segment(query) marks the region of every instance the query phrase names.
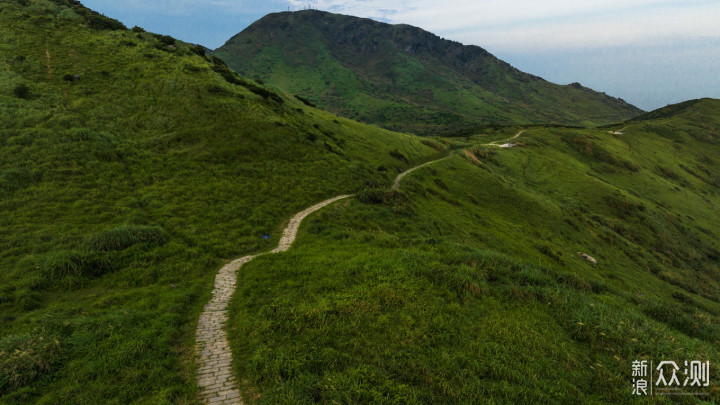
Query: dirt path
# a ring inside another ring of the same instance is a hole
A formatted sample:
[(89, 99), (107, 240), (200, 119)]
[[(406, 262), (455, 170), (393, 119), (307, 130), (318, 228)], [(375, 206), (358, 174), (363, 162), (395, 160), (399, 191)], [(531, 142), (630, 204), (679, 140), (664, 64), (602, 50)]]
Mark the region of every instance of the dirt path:
[(627, 126), (624, 127), (618, 130), (614, 131), (609, 131), (610, 134), (617, 135), (623, 135), (625, 134), (625, 130), (629, 127)]
[(414, 167), (398, 175), (393, 184), (392, 189), (392, 190), (396, 190), (399, 189), (400, 183), (401, 180), (408, 174), (418, 169), (423, 167), (443, 160), (448, 158), (452, 156), (452, 154), (449, 155), (443, 158), (428, 162), (425, 163)]
[[(284, 230), (277, 247), (271, 251), (254, 255), (249, 255), (235, 260), (222, 267), (216, 275), (215, 282), (210, 301), (206, 304), (200, 317), (196, 331), (196, 349), (199, 396), (201, 402), (212, 404), (243, 404), (232, 367), (232, 358), (226, 326), (228, 321), (228, 306), (236, 287), (237, 271), (244, 265), (260, 255), (287, 251), (295, 240), (300, 225), (303, 219), (314, 212), (334, 202), (351, 197), (351, 195), (342, 195), (324, 201), (308, 208), (295, 215)], [(412, 168), (397, 176), (391, 189), (398, 189), (401, 179), (412, 171), (448, 158), (447, 157), (422, 164)]]
[[(504, 148), (509, 148), (514, 146), (516, 146), (509, 141), (511, 141), (517, 138), (525, 132), (527, 131), (525, 130), (521, 130), (514, 136), (506, 140), (502, 141), (497, 141), (485, 144), (482, 145), (485, 146), (494, 146)], [(504, 142), (501, 145), (500, 142)]]

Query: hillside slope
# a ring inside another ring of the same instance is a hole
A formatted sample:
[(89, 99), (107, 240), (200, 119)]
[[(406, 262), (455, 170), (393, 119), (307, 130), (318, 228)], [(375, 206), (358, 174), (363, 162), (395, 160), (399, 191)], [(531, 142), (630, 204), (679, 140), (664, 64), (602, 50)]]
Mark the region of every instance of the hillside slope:
[[(720, 237), (720, 100), (699, 100), (688, 105), (658, 111), (647, 120), (628, 123), (625, 128), (601, 129), (531, 128), (514, 140), (518, 146), (508, 149), (482, 145), (512, 137), (519, 129), (509, 128), (463, 139), (467, 146), (452, 157), (418, 169), (403, 179), (399, 191), (367, 189), (350, 202), (329, 207), (310, 219), (291, 252), (257, 258), (243, 268), (231, 309), (231, 341), (237, 374), (246, 381), (242, 396), (251, 404), (304, 403), (639, 403), (633, 392), (633, 361), (710, 361), (711, 376), (717, 375), (720, 358)], [(658, 389), (648, 403), (714, 403), (720, 400), (720, 386), (713, 376), (708, 387), (680, 388), (680, 392), (705, 395), (660, 395)], [(583, 259), (579, 252), (594, 257), (597, 265)]]
[[(124, 27), (69, 0), (0, 0), (0, 250), (0, 403), (195, 403), (197, 398), (194, 346), (198, 318), (209, 297), (217, 270), (231, 259), (275, 248), (290, 216), (334, 195), (354, 193), (358, 197), (329, 206), (304, 220), (291, 250), (262, 256), (243, 266), (232, 303), (230, 330), (236, 375), (245, 403), (419, 403), (536, 402), (631, 403), (632, 360), (710, 360), (712, 381), (703, 400), (718, 402), (717, 367), (720, 362), (720, 245), (720, 163), (720, 101), (704, 100), (669, 107), (611, 129), (530, 128), (521, 134), (512, 150), (482, 145), (517, 135), (521, 128), (493, 129), (471, 137), (436, 140), (395, 133), (336, 117), (234, 74), (220, 61), (174, 39)], [(445, 147), (461, 148), (450, 157), (420, 168), (403, 178), (398, 191), (388, 191), (399, 172), (448, 155)], [(695, 403), (698, 398), (679, 396), (656, 401)], [(598, 258), (597, 267), (579, 258), (579, 250)]]
[(521, 72), (477, 46), (464, 46), (408, 25), (390, 25), (370, 20), (312, 10), (291, 13), (286, 12), (267, 15), (234, 37), (214, 52), (232, 68), (249, 77), (257, 77), (274, 87), (303, 96), (323, 108), (338, 114), (391, 129), (425, 134), (446, 133), (489, 124), (525, 124), (532, 123), (586, 125), (615, 123), (638, 115), (641, 111), (619, 99), (613, 98), (575, 84), (563, 86), (550, 83), (538, 77)]
[(295, 212), (331, 196), (389, 183), (398, 170), (442, 154), (412, 137), (352, 122), (282, 97), (231, 72), (221, 61), (203, 55), (202, 51), (170, 38), (123, 27), (120, 23), (92, 12), (73, 1), (0, 1), (0, 221), (0, 403), (186, 403), (195, 401), (194, 332), (202, 306), (208, 301), (215, 273), (224, 261), (276, 245), (284, 222)]

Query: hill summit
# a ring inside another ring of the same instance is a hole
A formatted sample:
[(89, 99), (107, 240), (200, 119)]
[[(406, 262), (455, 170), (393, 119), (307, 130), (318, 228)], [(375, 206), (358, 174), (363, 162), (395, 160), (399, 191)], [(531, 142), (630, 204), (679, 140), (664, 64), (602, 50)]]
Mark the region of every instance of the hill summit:
[(499, 124), (533, 124), (592, 125), (613, 123), (637, 116), (642, 111), (624, 101), (584, 87), (578, 83), (557, 85), (536, 76), (522, 72), (477, 46), (468, 46), (441, 38), (419, 28), (407, 25), (392, 25), (372, 20), (311, 10), (270, 14), (256, 22), (215, 51), (216, 55), (241, 74), (261, 79), (272, 86), (301, 95), (322, 108), (344, 116), (396, 130), (417, 132), (421, 134), (454, 132), (472, 127)]

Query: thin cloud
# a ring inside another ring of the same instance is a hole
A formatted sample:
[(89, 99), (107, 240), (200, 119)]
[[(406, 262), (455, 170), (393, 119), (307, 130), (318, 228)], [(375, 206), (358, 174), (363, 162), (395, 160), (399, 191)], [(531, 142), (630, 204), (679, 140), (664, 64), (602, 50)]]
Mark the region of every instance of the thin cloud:
[(535, 0), (488, 0), (484, 1), (458, 0), (449, 3), (426, 0), (417, 0), (408, 5), (408, 1), (392, 0), (370, 0), (360, 1), (338, 0), (287, 0), (294, 9), (310, 6), (318, 9), (378, 19), (394, 23), (406, 23), (419, 26), (427, 30), (469, 43), (485, 46), (512, 49), (544, 47), (550, 49), (554, 48), (634, 43), (673, 37), (711, 37), (720, 38), (720, 2), (703, 0), (672, 1), (668, 0), (605, 0), (601, 3), (573, 0), (557, 0), (540, 2)]

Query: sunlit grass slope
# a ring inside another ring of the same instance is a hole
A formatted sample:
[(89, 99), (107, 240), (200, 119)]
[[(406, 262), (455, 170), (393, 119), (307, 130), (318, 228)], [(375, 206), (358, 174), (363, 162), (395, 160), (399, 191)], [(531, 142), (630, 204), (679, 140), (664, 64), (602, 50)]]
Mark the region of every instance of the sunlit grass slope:
[[(244, 267), (232, 308), (232, 345), (238, 374), (245, 379), (244, 396), (252, 403), (574, 403), (635, 403), (631, 395), (633, 360), (711, 361), (711, 375), (716, 375), (720, 361), (720, 162), (720, 100), (701, 100), (686, 108), (659, 110), (647, 120), (600, 130), (531, 128), (516, 140), (520, 145), (511, 149), (483, 147), (486, 142), (511, 138), (519, 129), (493, 131), (461, 140), (467, 144), (456, 156), (416, 171), (404, 179), (400, 192), (367, 189), (355, 199), (313, 215), (302, 229), (295, 248), (286, 253), (258, 258)], [(717, 381), (713, 380), (708, 397), (654, 397), (655, 402), (691, 403), (720, 400)], [(597, 258), (597, 266), (579, 257), (579, 251)]]
[(398, 170), (444, 153), (423, 144), (418, 139), (345, 120), (276, 94), (231, 72), (224, 64), (192, 46), (138, 29), (130, 30), (71, 1), (0, 0), (0, 295), (0, 403), (182, 403), (196, 400), (192, 349), (197, 316), (210, 294), (214, 274), (224, 260), (275, 246), (284, 221), (299, 210), (331, 196), (387, 184)]

